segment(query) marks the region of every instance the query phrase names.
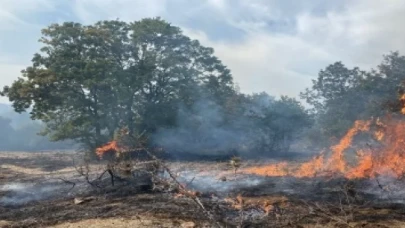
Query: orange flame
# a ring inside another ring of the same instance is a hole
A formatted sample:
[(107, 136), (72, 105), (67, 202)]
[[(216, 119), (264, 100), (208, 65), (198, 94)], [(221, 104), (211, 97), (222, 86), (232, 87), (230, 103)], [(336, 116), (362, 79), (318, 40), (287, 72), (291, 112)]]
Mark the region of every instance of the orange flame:
[[(127, 153), (136, 153), (143, 150), (143, 148), (141, 147), (137, 148), (133, 148), (124, 146), (118, 142), (114, 140), (109, 142), (103, 146), (96, 149), (96, 153), (97, 155), (100, 159), (107, 154), (112, 154), (118, 157), (122, 154)], [(155, 148), (155, 151), (162, 151), (162, 148)]]
[[(403, 94), (400, 99), (400, 100), (402, 103), (403, 105), (405, 102), (405, 94)], [(401, 113), (404, 114), (405, 114), (405, 106), (404, 104), (401, 110)]]
[(282, 162), (280, 163), (274, 164), (263, 166), (265, 167), (255, 167), (247, 168), (243, 171), (246, 173), (253, 173), (258, 175), (267, 176), (284, 176), (288, 175), (288, 169), (287, 171), (288, 165), (288, 163), (286, 162)]
[(315, 157), (311, 160), (302, 164), (295, 173), (295, 176), (300, 177), (312, 177), (317, 175), (317, 173), (321, 172), (323, 168), (324, 160), (324, 156), (325, 155), (321, 154)]
[[(300, 178), (307, 177), (338, 175), (343, 176), (349, 179), (360, 178), (374, 178), (380, 175), (392, 176), (396, 178), (404, 177), (405, 171), (405, 121), (398, 119), (394, 119), (387, 117), (382, 122), (379, 118), (375, 121), (356, 121), (353, 126), (340, 141), (337, 145), (330, 147), (331, 153), (330, 157), (326, 160), (323, 153), (304, 163), (297, 165), (290, 164), (285, 162), (258, 167), (252, 167), (242, 170), (243, 173), (260, 175), (265, 176), (292, 176)], [(378, 147), (363, 148), (357, 151), (357, 164), (350, 166), (344, 156), (345, 151), (352, 146), (354, 137), (361, 132), (367, 133), (371, 136), (379, 143)], [(405, 101), (405, 95), (400, 98)]]
[(317, 175), (324, 175), (334, 173), (345, 173), (347, 166), (346, 162), (343, 156), (345, 150), (351, 146), (353, 139), (359, 132), (364, 132), (369, 130), (370, 128), (371, 121), (356, 121), (354, 125), (340, 141), (337, 145), (331, 147), (332, 154), (329, 159), (325, 162), (324, 154), (322, 153), (309, 161), (304, 163), (300, 165), (295, 169), (290, 165), (288, 163), (284, 162), (277, 164), (273, 164), (262, 167), (253, 167), (243, 170), (244, 173), (261, 175), (266, 176), (285, 176), (289, 175), (297, 177), (313, 177)]
[(347, 149), (351, 146), (354, 136), (358, 134), (360, 132), (368, 131), (370, 126), (371, 121), (356, 121), (353, 126), (340, 141), (340, 143), (336, 145), (331, 147), (332, 153), (333, 151), (331, 158), (329, 162), (330, 170), (332, 172), (338, 172), (342, 173), (345, 171), (346, 163), (344, 157), (343, 159), (344, 151)]
[(111, 141), (105, 145), (96, 149), (96, 153), (99, 158), (101, 158), (107, 153), (115, 153), (119, 151), (119, 148), (116, 141)]

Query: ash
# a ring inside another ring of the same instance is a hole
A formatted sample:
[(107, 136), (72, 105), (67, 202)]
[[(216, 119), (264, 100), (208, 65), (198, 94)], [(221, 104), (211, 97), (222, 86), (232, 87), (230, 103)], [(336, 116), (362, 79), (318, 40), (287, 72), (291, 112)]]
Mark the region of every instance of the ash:
[(307, 178), (299, 178), (286, 176), (284, 177), (266, 177), (247, 174), (237, 174), (229, 173), (226, 175), (226, 181), (222, 181), (217, 171), (211, 171), (202, 173), (195, 171), (188, 170), (179, 173), (178, 179), (183, 183), (187, 185), (188, 188), (202, 192), (210, 192), (223, 197), (230, 195), (242, 194), (248, 196), (279, 195), (284, 195), (293, 198), (305, 200), (334, 201), (338, 201), (342, 194), (352, 194), (357, 200), (366, 202), (372, 201), (375, 203), (386, 203), (405, 204), (405, 181), (387, 177), (381, 177), (373, 179), (366, 179), (350, 180), (340, 177), (329, 179), (323, 177)]
[(0, 206), (10, 207), (15, 206), (19, 206), (30, 203), (39, 201), (60, 199), (69, 198), (76, 195), (84, 193), (89, 191), (89, 187), (88, 184), (81, 180), (75, 178), (75, 184), (74, 189), (72, 184), (65, 182), (61, 180), (46, 180), (38, 180), (34, 183), (30, 182), (11, 182), (0, 186)]
[(4, 185), (0, 187), (0, 191), (6, 192), (4, 196), (0, 198), (0, 205), (8, 206), (15, 205), (21, 205), (29, 202), (34, 201), (42, 200), (51, 198), (58, 194), (56, 194), (63, 186), (52, 184), (53, 183), (45, 184), (22, 183), (16, 182), (12, 182), (14, 183), (9, 183)]

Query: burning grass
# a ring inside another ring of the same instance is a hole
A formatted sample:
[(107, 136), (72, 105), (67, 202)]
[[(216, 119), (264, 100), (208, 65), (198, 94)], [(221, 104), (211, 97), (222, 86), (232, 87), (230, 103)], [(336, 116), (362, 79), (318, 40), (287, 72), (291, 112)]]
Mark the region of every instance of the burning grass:
[[(356, 121), (354, 125), (340, 141), (337, 145), (330, 147), (330, 156), (326, 157), (324, 152), (316, 156), (309, 161), (301, 164), (290, 163), (284, 162), (257, 167), (252, 167), (242, 170), (243, 173), (270, 176), (277, 176), (310, 177), (322, 176), (331, 178), (342, 176), (349, 179), (370, 178), (374, 178), (380, 176), (391, 176), (397, 178), (402, 178), (405, 173), (405, 155), (404, 151), (405, 145), (405, 121), (400, 118), (387, 117), (384, 121), (378, 119), (374, 121)], [(375, 142), (375, 147), (366, 144), (366, 147), (356, 150), (357, 164), (350, 165), (346, 158), (345, 153), (349, 148), (354, 148), (353, 143), (355, 137), (361, 133), (365, 134)]]
[[(224, 227), (236, 227), (240, 225), (254, 227), (333, 227), (337, 226), (344, 227), (370, 224), (391, 227), (396, 224), (403, 224), (404, 219), (401, 208), (395, 207), (388, 200), (378, 203), (366, 204), (374, 199), (376, 195), (368, 195), (363, 193), (363, 189), (370, 189), (370, 186), (363, 185), (358, 181), (354, 182), (358, 191), (357, 201), (353, 199), (348, 204), (345, 199), (339, 204), (339, 198), (344, 199), (345, 195), (339, 187), (346, 185), (346, 179), (327, 181), (321, 177), (315, 178), (271, 177), (260, 177), (244, 174), (239, 171), (235, 175), (233, 167), (229, 163), (199, 162), (175, 162), (167, 164), (179, 180), (190, 193), (200, 192), (197, 196), (206, 210), (215, 215), (215, 220)], [(68, 193), (71, 186), (59, 180), (52, 185), (62, 187), (58, 192), (64, 192), (64, 197), (36, 199), (22, 204), (11, 206), (0, 205), (0, 220), (3, 227), (75, 227), (89, 223), (107, 227), (113, 223), (127, 227), (142, 222), (143, 227), (171, 227), (180, 227), (184, 224), (194, 224), (194, 227), (213, 227), (212, 222), (207, 217), (202, 215), (201, 209), (192, 199), (195, 195), (189, 196), (178, 191), (158, 191), (143, 193), (129, 185), (118, 185), (107, 188), (102, 191), (95, 189), (83, 192), (78, 195)], [(67, 177), (65, 172), (59, 176), (31, 174), (27, 172), (18, 176), (9, 175), (0, 181), (2, 185), (17, 182), (33, 186), (29, 183), (35, 182), (37, 186), (43, 186), (52, 178), (62, 177), (75, 181), (73, 170), (71, 176)], [(94, 200), (75, 205), (74, 198), (80, 195), (82, 198), (90, 197)], [(254, 161), (242, 161), (243, 170), (248, 166), (256, 166)], [(11, 196), (13, 189), (9, 189), (0, 193), (0, 197)], [(8, 172), (13, 173), (18, 170), (3, 168), (2, 174)], [(222, 181), (217, 178), (219, 174), (227, 177), (227, 181)], [(94, 164), (89, 164), (91, 168), (97, 170)], [(79, 182), (75, 188), (81, 187)], [(352, 218), (347, 217), (352, 212)], [(379, 191), (378, 186), (373, 187)]]
[[(55, 225), (62, 227), (80, 222), (121, 218), (154, 221), (176, 221), (167, 227), (178, 227), (184, 222), (191, 222), (192, 227), (317, 227), (392, 227), (405, 225), (404, 206), (405, 200), (403, 191), (405, 184), (402, 179), (405, 173), (405, 121), (399, 117), (387, 117), (382, 120), (356, 121), (354, 125), (336, 145), (303, 163), (285, 161), (261, 166), (251, 161), (244, 161), (236, 157), (227, 163), (164, 163), (144, 148), (151, 160), (147, 161), (123, 159), (131, 153), (138, 154), (138, 150), (123, 146), (114, 140), (95, 151), (101, 159), (110, 153), (113, 158), (97, 167), (104, 167), (102, 174), (88, 171), (98, 165), (86, 164), (85, 168), (75, 169), (93, 188), (74, 193), (67, 191), (65, 196), (59, 198), (30, 196), (33, 200), (11, 206), (1, 204), (5, 199), (12, 202), (12, 196), (18, 194), (19, 189), (3, 187), (14, 183), (23, 175), (20, 186), (29, 186), (27, 182), (42, 182), (55, 187), (56, 182), (49, 183), (49, 176), (45, 175), (46, 170), (39, 170), (39, 166), (16, 168), (22, 163), (8, 161), (15, 164), (1, 164), (2, 171), (19, 173), (16, 175), (2, 175), (0, 193), (0, 221), (6, 222), (5, 227), (22, 226), (29, 227)], [(153, 180), (154, 187), (150, 189), (136, 188), (145, 172), (147, 178)], [(361, 136), (370, 142), (359, 148), (354, 146), (357, 137)], [(350, 162), (348, 151), (356, 149), (357, 163)], [(77, 196), (92, 198), (76, 205), (73, 199)], [(52, 178), (60, 177), (70, 170), (64, 167), (59, 169), (60, 173)], [(103, 175), (108, 171), (111, 176), (113, 186), (108, 185), (107, 179)], [(40, 188), (34, 194), (48, 193)], [(125, 175), (120, 174), (121, 167), (125, 169)], [(149, 163), (158, 165), (146, 166), (141, 166)], [(71, 174), (72, 180), (78, 180)], [(157, 226), (162, 225), (151, 222)]]

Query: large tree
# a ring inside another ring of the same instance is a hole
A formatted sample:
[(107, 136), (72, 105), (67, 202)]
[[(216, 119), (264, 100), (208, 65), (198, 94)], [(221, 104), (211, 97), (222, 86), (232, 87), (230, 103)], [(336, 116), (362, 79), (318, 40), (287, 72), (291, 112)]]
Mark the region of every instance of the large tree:
[(207, 96), (221, 104), (225, 104), (228, 97), (234, 94), (231, 72), (214, 56), (213, 48), (203, 47), (200, 43), (185, 36), (180, 29), (158, 18), (127, 23), (120, 21), (102, 21), (92, 25), (84, 25), (70, 22), (52, 25), (42, 31), (43, 37), (39, 40), (43, 45), (39, 53), (35, 54), (31, 65), (22, 71), (22, 76), (11, 85), (3, 88), (2, 95), (8, 97), (16, 112), (23, 112), (32, 107), (31, 118), (43, 121), (47, 126), (43, 133), (55, 140), (64, 140), (71, 139), (81, 142), (89, 148), (95, 148), (113, 137), (115, 129), (126, 126), (131, 134), (136, 131), (146, 131), (152, 134), (158, 127), (173, 126), (176, 120), (177, 108), (179, 104), (190, 105), (201, 96)]

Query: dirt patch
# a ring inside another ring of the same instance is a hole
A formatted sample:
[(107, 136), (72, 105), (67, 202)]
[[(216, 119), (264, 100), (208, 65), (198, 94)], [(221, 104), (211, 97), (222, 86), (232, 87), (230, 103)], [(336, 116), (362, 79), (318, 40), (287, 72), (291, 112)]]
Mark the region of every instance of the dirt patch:
[(195, 222), (189, 222), (180, 220), (166, 219), (160, 219), (143, 216), (138, 216), (133, 218), (109, 219), (90, 219), (77, 222), (71, 223), (70, 222), (54, 226), (52, 227), (59, 228), (74, 228), (78, 227), (95, 228), (108, 228), (113, 227), (117, 228), (130, 227), (137, 227), (156, 228), (154, 227), (171, 228), (179, 227), (186, 228), (191, 228), (195, 227)]

